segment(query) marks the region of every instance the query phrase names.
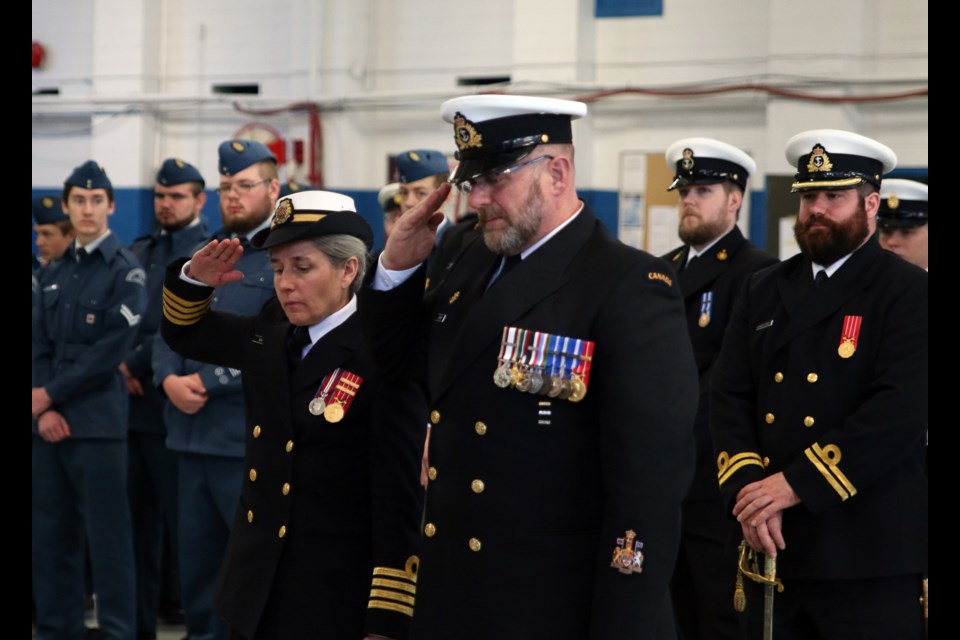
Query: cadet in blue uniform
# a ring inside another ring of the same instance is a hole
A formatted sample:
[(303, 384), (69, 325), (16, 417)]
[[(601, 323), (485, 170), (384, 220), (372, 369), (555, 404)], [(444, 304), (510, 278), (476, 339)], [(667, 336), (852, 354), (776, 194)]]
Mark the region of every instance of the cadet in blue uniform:
[(708, 393), (711, 374), (736, 297), (747, 274), (778, 261), (746, 240), (737, 224), (749, 177), (757, 170), (752, 157), (732, 145), (710, 138), (697, 137), (680, 139), (669, 146), (665, 155), (667, 165), (677, 172), (668, 190), (678, 190), (679, 235), (684, 244), (663, 256), (675, 267), (677, 282), (684, 296), (687, 326), (699, 373), (700, 395), (695, 425), (697, 460), (693, 483), (683, 503), (681, 548), (671, 587), (681, 637), (685, 640), (735, 639), (738, 622), (732, 599), (739, 528), (728, 517), (717, 486), (715, 461), (708, 423)]
[(62, 204), (62, 192), (38, 194), (32, 198), (32, 212), (34, 220), (34, 229), (36, 236), (36, 243), (40, 266), (44, 266), (62, 257), (76, 236), (69, 218), (63, 211)]
[(928, 185), (916, 181), (899, 179), (888, 179), (883, 181), (880, 194), (881, 202), (877, 217), (880, 244), (885, 249), (924, 269), (928, 269)]
[(134, 571), (130, 513), (127, 498), (127, 391), (118, 365), (132, 343), (146, 305), (145, 275), (137, 260), (109, 230), (107, 219), (115, 210), (112, 185), (103, 168), (91, 160), (77, 167), (65, 181), (62, 204), (76, 231), (76, 244), (69, 247), (65, 256), (46, 267), (39, 278), (40, 296), (33, 319), (33, 405), (34, 429), (32, 466), (33, 534), (33, 582), (37, 608), (37, 638), (72, 638), (84, 636), (84, 578), (85, 543), (88, 547), (101, 637), (131, 639), (135, 632)]
[(427, 412), (424, 400), (409, 384), (385, 384), (362, 339), (355, 295), (362, 280), (373, 232), (347, 196), (315, 189), (279, 199), (271, 227), (253, 237), (253, 246), (269, 250), (277, 296), (256, 313), (241, 316), (209, 310), (213, 287), (242, 277), (233, 267), (241, 253), (237, 241), (212, 242), (186, 262), (172, 264), (165, 284), (163, 336), (183, 354), (242, 370), (248, 409), (245, 472), (239, 512), (233, 527), (218, 597), (219, 608), (233, 629), (233, 637), (254, 640), (359, 640), (365, 637), (406, 639), (416, 597), (419, 533), (423, 490), (416, 481)]
[(614, 240), (576, 194), (571, 121), (586, 114), (585, 103), (527, 96), (481, 95), (453, 99), (442, 104), (442, 117), (453, 124), (460, 163), (449, 179), (469, 193), (468, 208), (477, 212), (482, 233), (472, 235), (441, 283), (424, 294), (425, 268), (449, 186), (442, 186), (399, 220), (381, 257), (371, 289), (360, 294), (361, 315), (381, 361), (396, 376), (420, 380), (428, 392), (432, 422), (428, 494), (414, 628), (417, 640), (503, 640), (537, 638), (556, 640), (675, 638), (675, 626), (668, 586), (677, 556), (681, 502), (693, 474), (697, 374), (684, 320), (681, 294), (665, 261)]
[[(774, 567), (764, 558), (753, 563), (745, 549), (745, 573), (775, 574), (785, 588), (774, 596), (773, 638), (860, 638), (903, 640), (922, 637), (921, 578), (927, 568), (927, 480), (924, 470), (924, 433), (927, 425), (928, 377), (928, 276), (923, 270), (881, 249), (874, 234), (882, 175), (896, 165), (895, 153), (875, 140), (845, 131), (823, 129), (801, 132), (787, 141), (786, 156), (797, 168), (793, 190), (801, 194), (795, 234), (801, 253), (775, 266), (750, 275), (730, 321), (712, 379), (710, 426), (718, 457), (718, 478), (727, 511), (737, 518), (750, 551), (776, 559)], [(760, 637), (764, 606), (763, 585), (746, 579), (746, 620), (752, 637)]]
[[(153, 368), (155, 384), (162, 388), (168, 399), (164, 414), (167, 430), (167, 447), (179, 453), (178, 536), (180, 552), (181, 596), (190, 640), (225, 640), (229, 631), (215, 609), (216, 580), (224, 558), (230, 528), (237, 508), (244, 473), (243, 450), (245, 413), (241, 374), (237, 368), (204, 363), (175, 354), (161, 339), (154, 346)], [(227, 140), (219, 146), (220, 204), (223, 228), (214, 236), (218, 239), (238, 238), (245, 243), (260, 229), (267, 228), (279, 188), (275, 156), (261, 143), (245, 140)], [(265, 253), (251, 251), (244, 255), (236, 267), (246, 275), (243, 280), (218, 289), (211, 302), (214, 310), (243, 314), (255, 313), (273, 294), (271, 269)]]
[[(166, 430), (163, 419), (164, 397), (153, 382), (152, 356), (160, 325), (162, 284), (166, 266), (174, 257), (187, 256), (209, 235), (199, 215), (206, 201), (203, 178), (195, 167), (178, 158), (169, 158), (163, 162), (157, 174), (154, 192), (154, 211), (158, 227), (150, 234), (135, 240), (128, 249), (135, 254), (146, 271), (147, 308), (139, 325), (135, 342), (121, 365), (130, 396), (130, 413), (128, 443), (130, 458), (130, 496), (134, 530), (134, 545), (137, 573), (137, 639), (144, 640), (155, 639), (161, 591), (163, 558), (176, 564), (177, 454), (165, 446)], [(169, 552), (165, 552), (165, 534), (170, 539)], [(174, 570), (175, 579), (179, 582), (178, 571)]]

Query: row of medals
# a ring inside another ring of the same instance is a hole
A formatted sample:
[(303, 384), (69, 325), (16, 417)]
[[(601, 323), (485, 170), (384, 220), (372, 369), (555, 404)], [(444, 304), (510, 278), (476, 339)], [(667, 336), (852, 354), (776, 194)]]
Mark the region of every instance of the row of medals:
[(326, 403), (322, 397), (315, 397), (309, 402), (308, 409), (312, 415), (317, 416), (323, 414), (327, 421), (333, 423), (338, 422), (343, 418), (344, 414), (343, 405), (336, 401), (330, 404)]
[(578, 374), (573, 374), (568, 378), (556, 375), (544, 375), (541, 368), (522, 368), (515, 363), (511, 366), (506, 363), (502, 363), (494, 372), (493, 378), (495, 385), (501, 388), (512, 387), (520, 391), (576, 402), (582, 401), (588, 389)]

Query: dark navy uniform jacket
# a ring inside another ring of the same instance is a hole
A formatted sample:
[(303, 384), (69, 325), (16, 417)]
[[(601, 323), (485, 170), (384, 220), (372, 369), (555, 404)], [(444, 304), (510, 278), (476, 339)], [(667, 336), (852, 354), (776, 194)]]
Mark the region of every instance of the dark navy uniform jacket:
[[(692, 428), (697, 403), (696, 370), (684, 323), (681, 296), (666, 262), (614, 240), (586, 206), (576, 218), (485, 292), (486, 285), (502, 258), (486, 249), (480, 233), (475, 233), (443, 280), (424, 297), (424, 267), (392, 291), (365, 290), (360, 297), (361, 316), (383, 362), (394, 374), (422, 380), (428, 390), (432, 426), (426, 522), (413, 635), (419, 640), (547, 638), (565, 640), (676, 637), (668, 588), (677, 553), (681, 501), (692, 478), (694, 451)], [(578, 403), (496, 386), (493, 381), (505, 325), (596, 342), (586, 396)], [(643, 546), (642, 571), (622, 572), (613, 565), (614, 554), (631, 535)]]
[[(417, 558), (423, 490), (418, 482), (427, 411), (421, 395), (409, 384), (386, 384), (365, 347), (356, 313), (316, 342), (298, 367), (290, 371), (285, 346), (290, 326), (276, 299), (270, 300), (256, 316), (196, 311), (213, 290), (179, 280), (181, 261), (172, 262), (166, 281), (167, 310), (172, 306), (192, 317), (171, 322), (168, 310), (160, 327), (164, 338), (185, 356), (241, 370), (248, 410), (243, 427), (246, 437), (246, 470), (237, 518), (233, 526), (220, 582), (218, 608), (230, 626), (249, 638), (358, 640), (367, 632), (399, 639), (406, 638), (416, 598)], [(338, 368), (362, 379), (342, 419), (332, 422), (307, 410), (326, 376)]]
[(134, 339), (136, 330), (146, 306), (145, 274), (135, 256), (121, 246), (117, 236), (111, 232), (89, 256), (78, 263), (75, 244), (69, 247), (63, 258), (50, 264), (39, 273), (40, 298), (35, 310), (33, 333), (33, 386), (46, 388), (53, 401), (53, 408), (63, 414), (70, 426), (72, 438), (126, 439), (128, 396), (119, 365)]
[[(208, 401), (200, 411), (192, 415), (184, 414), (168, 401), (164, 410), (164, 418), (167, 430), (167, 446), (176, 451), (206, 455), (215, 455), (241, 458), (244, 454), (244, 441), (242, 428), (245, 418), (245, 410), (241, 375), (238, 368), (208, 363), (178, 355), (161, 339), (155, 341), (153, 358), (154, 382), (158, 388), (168, 375), (186, 375), (198, 372), (208, 394)], [(245, 252), (235, 267), (244, 273), (244, 279), (215, 289), (210, 308), (215, 310), (245, 315), (256, 313), (268, 299), (274, 296), (273, 275), (267, 252), (250, 250), (245, 244)], [(216, 235), (217, 239), (229, 238), (229, 234), (222, 231)]]
[[(928, 481), (924, 471), (924, 436), (928, 420), (928, 273), (881, 249), (874, 235), (831, 278), (815, 290), (810, 261), (801, 254), (748, 277), (745, 293), (737, 302), (712, 379), (711, 429), (718, 454), (718, 479), (729, 513), (742, 486), (781, 471), (803, 502), (784, 511), (782, 526), (787, 549), (778, 554), (778, 572), (789, 590), (789, 579), (845, 579), (918, 574), (927, 570)], [(854, 344), (840, 348), (848, 335)]]
[(725, 330), (730, 318), (735, 300), (747, 274), (779, 261), (751, 244), (743, 235), (738, 226), (730, 231), (685, 269), (690, 247), (683, 245), (662, 256), (672, 264), (677, 274), (677, 281), (683, 294), (687, 325), (699, 374), (700, 392), (698, 410), (694, 429), (697, 442), (697, 462), (693, 483), (686, 500), (719, 499), (715, 460), (708, 422), (710, 378), (714, 363), (719, 354)]
[(138, 258), (146, 273), (147, 307), (137, 331), (133, 347), (126, 353), (125, 362), (132, 375), (142, 382), (144, 396), (130, 396), (130, 429), (134, 431), (145, 431), (162, 434), (166, 431), (163, 420), (163, 395), (154, 384), (152, 364), (153, 344), (158, 338), (161, 310), (161, 299), (162, 285), (166, 266), (173, 258), (192, 255), (197, 245), (207, 237), (206, 226), (202, 222), (171, 233), (162, 233), (159, 228), (149, 235), (136, 239), (128, 249)]

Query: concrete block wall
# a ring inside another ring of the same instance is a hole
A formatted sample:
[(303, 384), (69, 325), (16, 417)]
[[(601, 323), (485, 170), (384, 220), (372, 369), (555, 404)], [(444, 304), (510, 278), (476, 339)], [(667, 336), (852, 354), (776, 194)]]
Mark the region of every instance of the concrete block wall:
[[(308, 113), (285, 108), (312, 101), (321, 106), (324, 186), (353, 193), (366, 203), (386, 179), (387, 155), (418, 146), (453, 152), (450, 127), (439, 119), (439, 105), (445, 99), (479, 90), (457, 85), (457, 78), (511, 76), (507, 91), (580, 98), (615, 89), (704, 89), (751, 83), (761, 86), (786, 87), (815, 96), (887, 94), (927, 85), (927, 10), (926, 0), (811, 0), (801, 5), (775, 0), (666, 0), (662, 16), (594, 19), (592, 0), (489, 0), (481, 5), (439, 0), (212, 0), (200, 3), (183, 0), (34, 0), (32, 36), (50, 52), (46, 66), (33, 72), (33, 90), (57, 88), (60, 96), (33, 96), (33, 188), (58, 187), (74, 166), (91, 157), (103, 163), (117, 188), (131, 191), (124, 205), (137, 208), (124, 235), (149, 231), (149, 201), (136, 192), (151, 189), (154, 170), (165, 157), (180, 156), (198, 165), (210, 185), (217, 182), (217, 145), (251, 122), (264, 122), (289, 140), (309, 140)], [(661, 152), (677, 137), (711, 135), (745, 148), (756, 158), (760, 175), (785, 175), (793, 171), (782, 155), (784, 142), (797, 131), (818, 127), (848, 128), (879, 139), (898, 151), (901, 167), (926, 169), (928, 141), (927, 98), (860, 104), (803, 101), (755, 91), (738, 91), (706, 96), (677, 98), (626, 94), (590, 103), (590, 115), (575, 126), (579, 189), (608, 203), (619, 187), (619, 156), (625, 152)], [(258, 83), (260, 95), (215, 95), (212, 85)], [(210, 215), (216, 221), (215, 196)]]

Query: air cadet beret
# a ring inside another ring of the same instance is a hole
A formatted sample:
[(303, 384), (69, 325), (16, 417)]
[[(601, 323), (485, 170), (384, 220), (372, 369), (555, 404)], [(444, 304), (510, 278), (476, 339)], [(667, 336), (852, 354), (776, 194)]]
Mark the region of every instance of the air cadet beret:
[(820, 129), (801, 132), (788, 140), (785, 153), (788, 162), (798, 168), (791, 192), (813, 189), (844, 189), (856, 187), (865, 182), (880, 188), (882, 175), (890, 171), (896, 166), (897, 158), (892, 149), (874, 140), (858, 134), (835, 129)]
[(885, 228), (900, 228), (921, 226), (928, 223), (928, 185), (916, 181), (900, 179), (884, 179), (880, 191), (881, 200), (877, 217), (878, 226)]
[(427, 177), (442, 173), (450, 173), (449, 165), (443, 153), (433, 150), (421, 149), (407, 151), (397, 155), (396, 164), (400, 183), (411, 183)]
[(280, 186), (279, 197), (289, 196), (293, 193), (313, 189), (308, 185), (299, 183), (294, 180), (289, 180), (284, 182)]
[(86, 189), (112, 189), (112, 185), (104, 169), (93, 160), (89, 160), (75, 168), (65, 182), (65, 186), (70, 185)]
[(168, 158), (162, 164), (156, 176), (156, 182), (164, 186), (173, 186), (185, 183), (198, 182), (205, 187), (205, 181), (197, 169), (192, 165), (178, 158)]
[(259, 231), (251, 240), (251, 245), (256, 249), (265, 249), (287, 243), (326, 235), (343, 234), (354, 236), (364, 241), (369, 249), (373, 246), (373, 233), (371, 227), (361, 215), (356, 212), (354, 201), (351, 197), (333, 192), (318, 190), (309, 190), (295, 193), (279, 199), (276, 205), (270, 228)]
[(258, 141), (236, 139), (225, 141), (219, 145), (219, 171), (221, 175), (231, 176), (258, 162), (269, 160), (276, 163), (276, 159), (272, 152), (264, 145)]
[(382, 209), (386, 211), (400, 207), (399, 196), (399, 183), (390, 183), (382, 188), (378, 194), (378, 201)]
[(567, 144), (572, 142), (572, 120), (585, 116), (587, 109), (586, 103), (559, 99), (510, 95), (473, 95), (451, 99), (441, 105), (441, 115), (444, 120), (453, 124), (455, 142), (457, 147), (456, 158), (460, 161), (449, 180), (456, 184), (469, 180), (488, 172), (514, 164), (533, 150), (538, 144)]
[(676, 174), (667, 191), (693, 184), (709, 185), (730, 181), (745, 191), (748, 177), (756, 171), (756, 164), (752, 158), (739, 148), (718, 140), (702, 137), (692, 137), (679, 140), (670, 145), (664, 155), (669, 168), (675, 168)]
[(32, 201), (33, 217), (37, 225), (54, 224), (63, 221), (69, 221), (69, 217), (63, 213), (61, 204), (62, 194), (58, 192), (56, 193), (49, 193), (34, 195)]

